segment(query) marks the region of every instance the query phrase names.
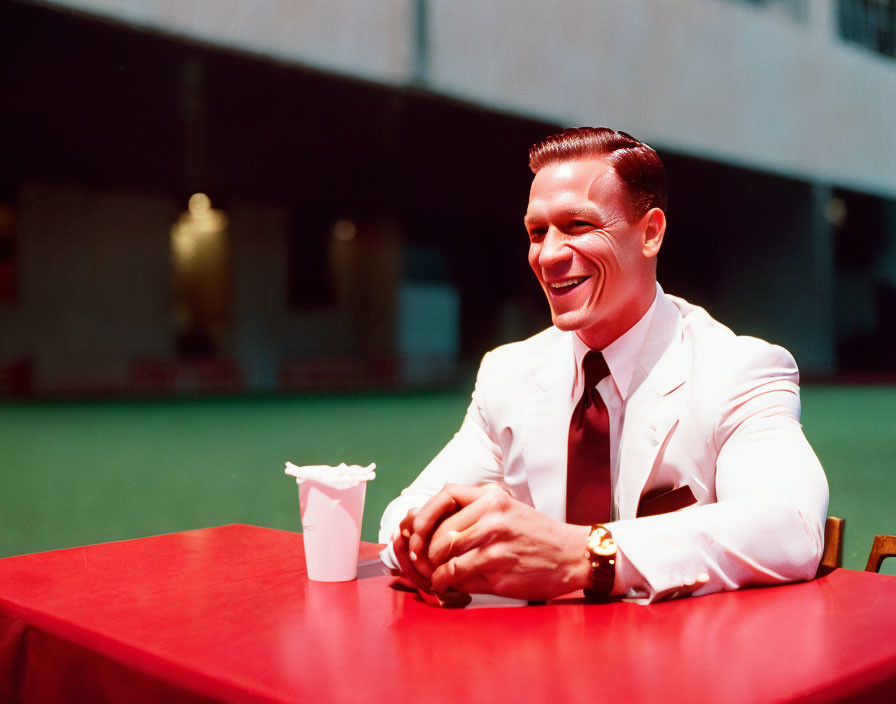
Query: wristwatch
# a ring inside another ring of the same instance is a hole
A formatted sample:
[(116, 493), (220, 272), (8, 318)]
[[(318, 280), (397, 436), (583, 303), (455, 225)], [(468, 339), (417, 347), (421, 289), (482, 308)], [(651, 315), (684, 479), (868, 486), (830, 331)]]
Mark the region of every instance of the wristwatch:
[(591, 566), (591, 585), (583, 590), (587, 601), (605, 601), (609, 599), (612, 591), (615, 579), (615, 569), (617, 550), (617, 546), (609, 529), (601, 524), (594, 524), (586, 542), (586, 556)]

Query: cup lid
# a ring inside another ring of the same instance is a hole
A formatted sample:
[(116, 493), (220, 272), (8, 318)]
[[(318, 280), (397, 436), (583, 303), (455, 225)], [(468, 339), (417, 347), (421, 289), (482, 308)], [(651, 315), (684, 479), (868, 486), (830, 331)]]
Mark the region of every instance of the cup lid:
[(286, 461), (285, 473), (295, 477), (298, 483), (305, 481), (314, 481), (334, 488), (343, 489), (354, 487), (360, 483), (375, 479), (375, 462), (365, 467), (357, 465), (347, 465), (343, 462), (337, 466), (319, 465), (312, 465), (298, 466), (288, 461)]

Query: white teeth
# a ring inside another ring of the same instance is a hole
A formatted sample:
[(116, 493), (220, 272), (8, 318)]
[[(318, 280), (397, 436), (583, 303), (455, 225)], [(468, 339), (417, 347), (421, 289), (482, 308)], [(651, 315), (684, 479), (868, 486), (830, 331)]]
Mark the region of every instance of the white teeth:
[(586, 277), (582, 277), (580, 278), (576, 278), (550, 284), (551, 288), (558, 289), (576, 285), (584, 281)]

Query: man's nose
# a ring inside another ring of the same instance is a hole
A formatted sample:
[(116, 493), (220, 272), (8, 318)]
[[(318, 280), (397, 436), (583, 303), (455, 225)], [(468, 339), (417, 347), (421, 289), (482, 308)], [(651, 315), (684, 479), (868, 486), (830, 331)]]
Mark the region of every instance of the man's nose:
[(564, 236), (560, 231), (552, 226), (547, 232), (542, 242), (538, 260), (540, 266), (544, 269), (549, 269), (571, 258), (572, 252), (568, 245)]

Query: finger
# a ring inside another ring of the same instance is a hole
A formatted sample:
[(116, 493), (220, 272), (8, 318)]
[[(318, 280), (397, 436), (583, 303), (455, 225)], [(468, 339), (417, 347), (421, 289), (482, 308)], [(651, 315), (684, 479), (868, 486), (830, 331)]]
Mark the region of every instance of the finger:
[(411, 582), (417, 589), (426, 590), (431, 590), (431, 581), (420, 574), (406, 553), (402, 554), (397, 553), (396, 556), (401, 570), (401, 574), (403, 578)]
[(438, 524), (446, 517), (457, 509), (457, 504), (449, 492), (444, 488), (429, 500), (416, 512), (410, 527), (410, 533), (418, 535), (423, 545), (427, 545), (432, 534)]
[(409, 556), (414, 565), (417, 570), (425, 579), (429, 580), (434, 567), (428, 555), (428, 549), (422, 538), (418, 534), (413, 533), (408, 540), (408, 548)]
[(427, 553), (427, 548), (421, 537), (413, 532), (413, 524), (420, 509), (417, 508), (410, 509), (399, 525), (399, 533), (407, 542), (407, 550), (408, 556), (415, 569), (428, 583), (433, 567), (428, 558)]
[(410, 538), (413, 531), (413, 522), (418, 510), (417, 508), (411, 508), (399, 524), (399, 531), (401, 535), (407, 539)]
[(453, 557), (458, 555), (464, 551), (455, 549), (457, 540), (461, 533), (456, 530), (451, 530), (443, 531), (441, 528), (437, 530), (432, 539), (428, 553), (428, 558), (433, 568), (428, 576), (431, 578), (432, 572), (437, 567), (443, 564)]
[(409, 538), (410, 554), (416, 568), (425, 579), (429, 580), (435, 567), (441, 563), (431, 560), (430, 543), (433, 536), (441, 530), (441, 526), (448, 522), (454, 531), (473, 525), (492, 503), (488, 497), (498, 497), (507, 498), (506, 492), (498, 485), (494, 483), (476, 486), (464, 486), (450, 483), (445, 485), (441, 491), (416, 512), (411, 521), (413, 530)]
[(413, 532), (420, 536), (424, 545), (428, 545), (433, 533), (441, 523), (457, 512), (472, 504), (482, 497), (492, 495), (507, 495), (497, 484), (492, 483), (476, 486), (466, 486), (449, 483), (445, 485), (441, 491), (420, 508), (413, 520)]
[(433, 573), (432, 584), (432, 590), (438, 594), (450, 593), (451, 590), (468, 594), (477, 593), (492, 593), (492, 588), (488, 581), (483, 577), (477, 568), (476, 550), (451, 559), (443, 565), (439, 566)]
[(413, 533), (413, 524), (419, 509), (413, 507), (406, 515), (399, 525), (399, 530), (400, 534), (407, 542), (407, 551), (409, 559), (418, 573), (428, 582), (430, 576), (433, 568), (428, 558), (426, 547), (420, 537)]
[(481, 497), (491, 495), (506, 495), (505, 491), (497, 483), (491, 483), (475, 486), (467, 486), (448, 483), (418, 511), (413, 521), (413, 532), (419, 534), (426, 540), (437, 525), (443, 520), (454, 513), (473, 503)]
[(481, 484), (470, 486), (449, 483), (445, 485), (444, 490), (452, 496), (461, 507), (469, 505), (481, 497), (487, 495), (507, 495), (508, 491), (501, 484), (494, 482), (487, 482)]
[(432, 564), (437, 566), (456, 556), (475, 548), (483, 541), (492, 537), (491, 531), (482, 529), (481, 521), (488, 514), (503, 510), (507, 501), (513, 501), (503, 492), (488, 491), (480, 496), (472, 503), (443, 521), (438, 527), (433, 535), (429, 545), (428, 556)]
[(428, 552), (428, 558), (434, 568), (443, 564), (452, 558), (474, 549), (486, 542), (490, 542), (493, 536), (489, 530), (480, 523), (489, 510), (480, 504), (473, 504), (455, 516), (461, 520), (455, 521), (453, 515), (451, 522), (446, 521), (438, 528), (431, 541)]
[(427, 590), (431, 588), (431, 584), (429, 578), (422, 575), (416, 568), (408, 547), (408, 539), (404, 536), (402, 532), (397, 532), (393, 538), (392, 546), (395, 556), (400, 568), (402, 575), (420, 589)]

